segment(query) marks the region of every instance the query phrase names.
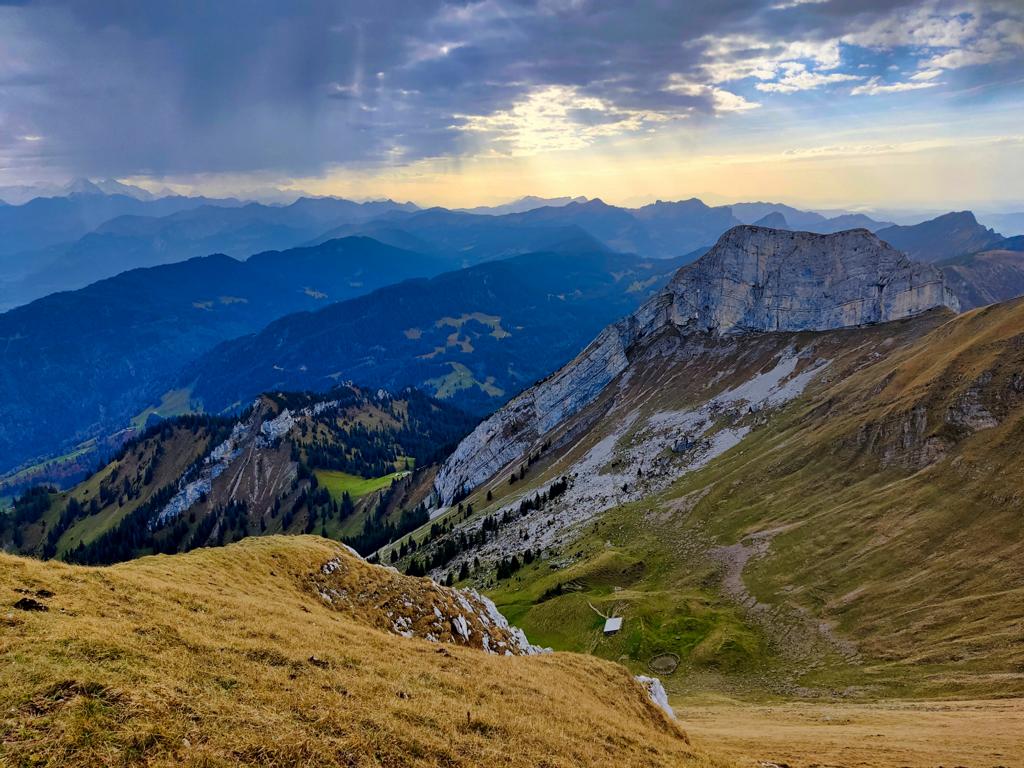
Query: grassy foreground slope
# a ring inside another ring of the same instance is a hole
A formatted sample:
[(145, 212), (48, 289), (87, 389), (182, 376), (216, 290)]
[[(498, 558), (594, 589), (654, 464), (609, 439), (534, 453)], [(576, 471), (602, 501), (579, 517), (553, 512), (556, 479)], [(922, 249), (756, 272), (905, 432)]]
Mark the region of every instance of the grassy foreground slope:
[[(657, 708), (624, 668), (590, 657), (571, 655), (499, 656), (461, 645), (401, 637), (385, 630), (393, 618), (383, 607), (453, 604), (458, 598), (425, 579), (412, 579), (353, 558), (340, 545), (314, 537), (266, 537), (182, 555), (151, 557), (107, 568), (88, 568), (0, 555), (0, 711), (0, 753), (6, 765), (115, 765), (576, 766), (580, 765), (673, 766), (717, 764), (688, 747), (681, 730)], [(479, 636), (480, 624), (472, 618), (473, 635)]]

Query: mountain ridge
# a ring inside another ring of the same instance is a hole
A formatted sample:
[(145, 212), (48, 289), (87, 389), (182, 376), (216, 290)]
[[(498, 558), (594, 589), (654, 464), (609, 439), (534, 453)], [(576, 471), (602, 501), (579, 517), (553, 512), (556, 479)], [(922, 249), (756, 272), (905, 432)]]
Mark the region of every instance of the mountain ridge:
[(399, 279), (441, 273), (447, 265), (432, 258), (362, 238), (348, 238), (306, 248), (261, 253), (244, 262), (220, 255), (129, 271), (78, 290), (53, 294), (0, 315), (0, 337), (7, 340), (0, 353), (0, 453), (6, 470), (45, 452), (67, 448), (102, 433), (123, 429), (147, 406), (157, 404), (182, 367), (222, 341), (256, 331), (278, 317), (335, 300), (358, 296)]
[(979, 224), (972, 211), (956, 211), (913, 225), (896, 225), (878, 230), (876, 234), (915, 260), (927, 262), (936, 262), (993, 248), (1005, 239), (1002, 235)]
[(727, 232), (711, 250), (691, 265), (680, 268), (666, 289), (648, 301), (633, 314), (605, 328), (575, 360), (489, 417), (460, 445), (439, 472), (435, 484), (440, 503), (445, 505), (465, 490), (473, 488), (510, 461), (521, 458), (538, 437), (590, 403), (629, 366), (629, 350), (644, 339), (653, 338), (663, 327), (677, 328), (684, 334), (826, 330), (903, 318), (938, 307), (958, 308), (956, 297), (945, 286), (942, 273), (934, 267), (911, 263), (906, 257), (864, 229), (829, 235), (798, 233), (742, 225)]

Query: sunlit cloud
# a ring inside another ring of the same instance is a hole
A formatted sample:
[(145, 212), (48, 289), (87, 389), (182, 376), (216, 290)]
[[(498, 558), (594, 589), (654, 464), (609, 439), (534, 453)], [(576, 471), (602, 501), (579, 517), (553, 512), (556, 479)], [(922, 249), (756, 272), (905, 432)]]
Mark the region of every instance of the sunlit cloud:
[(771, 41), (752, 36), (725, 36), (718, 39), (706, 38), (705, 61), (702, 68), (712, 83), (721, 83), (751, 78), (764, 81), (772, 80), (786, 71), (786, 67), (797, 64), (807, 67), (806, 61), (817, 70), (827, 71), (838, 67), (841, 61), (838, 39), (820, 42), (810, 41)]
[(932, 88), (941, 84), (933, 80), (924, 80), (888, 83), (882, 83), (879, 77), (874, 77), (867, 83), (853, 88), (850, 93), (855, 96), (862, 95), (873, 95), (897, 93)]
[(485, 140), (493, 152), (498, 154), (525, 155), (584, 148), (598, 140), (640, 132), (653, 125), (672, 119), (667, 115), (648, 111), (621, 109), (600, 98), (583, 95), (576, 87), (553, 85), (534, 90), (508, 109), (484, 115), (456, 115), (459, 120), (452, 128), (465, 133), (478, 135)]
[(837, 72), (809, 72), (803, 64), (790, 62), (781, 66), (786, 73), (775, 82), (760, 82), (754, 87), (763, 92), (790, 93), (819, 88), (823, 86), (837, 83), (862, 80), (863, 76)]

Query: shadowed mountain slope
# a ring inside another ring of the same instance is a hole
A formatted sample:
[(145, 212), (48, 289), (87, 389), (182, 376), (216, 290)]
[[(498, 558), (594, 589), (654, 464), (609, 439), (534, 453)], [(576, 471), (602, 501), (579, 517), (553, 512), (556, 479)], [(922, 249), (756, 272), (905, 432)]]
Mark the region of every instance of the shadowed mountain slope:
[(179, 384), (192, 386), (193, 396), (212, 412), (235, 407), (262, 391), (277, 389), (325, 390), (339, 379), (396, 390), (411, 385), (477, 413), (485, 413), (571, 358), (594, 333), (615, 317), (627, 312), (664, 285), (678, 261), (650, 260), (593, 249), (585, 240), (581, 249), (569, 248), (561, 252), (530, 254), (388, 287), (356, 300), (338, 303), (316, 312), (285, 317), (256, 334), (224, 343), (184, 371)]
[(947, 283), (957, 294), (963, 310), (1008, 300), (1024, 294), (1024, 237), (1015, 237), (1001, 242), (997, 248), (944, 261), (936, 265), (942, 269)]
[(981, 225), (970, 211), (949, 213), (919, 224), (906, 226), (896, 225), (876, 231), (877, 236), (904, 252), (916, 261), (937, 262), (994, 248), (1006, 238), (996, 232)]
[[(157, 406), (183, 366), (223, 340), (251, 332), (282, 315), (359, 295), (396, 280), (441, 272), (444, 265), (429, 257), (393, 248), (365, 238), (348, 238), (309, 248), (259, 254), (242, 263), (221, 254), (153, 268), (130, 271), (76, 291), (55, 294), (0, 315), (0, 471), (8, 470), (26, 460), (75, 446), (81, 441), (124, 428), (149, 405)], [(178, 397), (187, 408), (187, 392)]]

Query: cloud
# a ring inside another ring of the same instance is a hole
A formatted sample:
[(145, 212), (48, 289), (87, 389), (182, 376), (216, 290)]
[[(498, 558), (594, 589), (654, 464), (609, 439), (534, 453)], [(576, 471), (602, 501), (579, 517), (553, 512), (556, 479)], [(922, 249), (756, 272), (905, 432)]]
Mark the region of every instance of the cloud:
[(510, 108), (489, 114), (459, 115), (453, 129), (482, 137), (494, 153), (518, 156), (538, 154), (543, 152), (579, 149), (590, 145), (599, 140), (640, 132), (649, 126), (670, 119), (663, 114), (634, 110), (622, 110), (601, 99), (583, 95), (578, 88), (567, 86), (546, 86), (530, 92)]
[(772, 41), (750, 36), (733, 36), (717, 39), (707, 38), (706, 60), (702, 68), (712, 82), (721, 83), (751, 78), (764, 81), (772, 80), (788, 67), (799, 64), (806, 67), (805, 61), (817, 69), (826, 71), (836, 68), (840, 63), (839, 40), (809, 41), (805, 40), (789, 41), (780, 40)]
[(934, 87), (941, 84), (933, 80), (909, 82), (882, 83), (879, 77), (873, 77), (868, 83), (854, 87), (851, 91), (851, 95), (878, 95), (926, 89)]
[[(895, 12), (890, 18), (881, 18), (843, 36), (842, 43), (884, 51), (905, 48), (922, 57), (925, 69), (954, 69), (1011, 60), (1024, 53), (1024, 6), (1012, 3), (1002, 4), (995, 2), (985, 5), (973, 2), (940, 3), (933, 0)], [(998, 17), (1000, 10), (1008, 15)]]
[(828, 2), (830, 0), (785, 0), (772, 6), (771, 5), (772, 10), (786, 10), (799, 7), (805, 5), (820, 4)]
[(679, 74), (675, 73), (669, 77), (665, 87), (666, 92), (676, 93), (686, 96), (696, 97), (710, 101), (715, 111), (720, 113), (735, 112), (743, 112), (758, 108), (761, 104), (752, 102), (737, 94), (715, 86), (694, 82)]
[[(684, 4), (646, 0), (625, 4), (564, 0), (375, 0), (371, 2), (240, 0), (125, 3), (115, 0), (49, 0), (0, 10), (0, 176), (83, 175), (146, 178), (258, 174), (283, 178), (312, 177), (341, 167), (359, 171), (428, 159), (570, 151), (673, 129), (678, 120), (696, 126), (739, 125), (784, 118), (766, 107), (784, 100), (849, 98), (848, 84), (860, 95), (910, 89), (951, 88), (957, 80), (940, 74), (967, 70), (972, 84), (1010, 82), (1013, 64), (1022, 60), (1024, 13), (1018, 2), (967, 0), (693, 0)], [(908, 73), (900, 84), (876, 79), (891, 64)]]
[(862, 80), (864, 76), (835, 72), (808, 71), (803, 64), (792, 63), (783, 66), (786, 74), (774, 82), (766, 82), (758, 83), (755, 87), (759, 90), (765, 92), (787, 93), (815, 89), (827, 85), (843, 82)]

